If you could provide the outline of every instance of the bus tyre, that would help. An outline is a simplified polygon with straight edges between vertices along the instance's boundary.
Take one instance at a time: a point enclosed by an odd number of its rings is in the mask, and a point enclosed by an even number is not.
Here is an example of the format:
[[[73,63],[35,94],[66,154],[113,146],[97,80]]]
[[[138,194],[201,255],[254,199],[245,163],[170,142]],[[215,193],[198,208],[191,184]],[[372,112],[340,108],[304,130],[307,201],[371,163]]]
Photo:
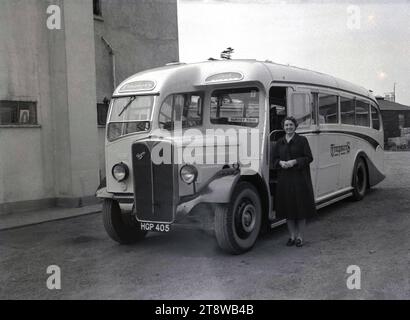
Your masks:
[[[247,182],[241,182],[235,187],[230,204],[225,206],[217,206],[215,213],[215,233],[217,241],[220,247],[225,251],[232,254],[240,254],[249,250],[253,247],[260,232],[262,219],[261,204],[260,198],[256,189],[253,185]]]
[[[368,182],[368,176],[366,166],[364,160],[360,157],[356,162],[354,167],[353,176],[353,200],[358,201],[363,199],[366,193]]]
[[[122,214],[118,202],[111,199],[104,199],[102,210],[102,214],[104,227],[106,231],[110,238],[117,242],[121,244],[131,244],[139,241],[143,239],[147,232],[140,230],[140,226],[133,216],[129,215]]]

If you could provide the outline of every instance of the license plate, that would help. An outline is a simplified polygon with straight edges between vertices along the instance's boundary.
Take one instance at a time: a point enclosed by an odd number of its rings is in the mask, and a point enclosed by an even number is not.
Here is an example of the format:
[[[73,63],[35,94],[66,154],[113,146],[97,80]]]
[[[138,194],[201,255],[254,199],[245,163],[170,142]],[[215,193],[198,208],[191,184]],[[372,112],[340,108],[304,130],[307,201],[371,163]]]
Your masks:
[[[141,230],[145,231],[156,232],[168,233],[169,232],[171,228],[169,227],[172,225],[163,223],[143,222],[141,222]]]

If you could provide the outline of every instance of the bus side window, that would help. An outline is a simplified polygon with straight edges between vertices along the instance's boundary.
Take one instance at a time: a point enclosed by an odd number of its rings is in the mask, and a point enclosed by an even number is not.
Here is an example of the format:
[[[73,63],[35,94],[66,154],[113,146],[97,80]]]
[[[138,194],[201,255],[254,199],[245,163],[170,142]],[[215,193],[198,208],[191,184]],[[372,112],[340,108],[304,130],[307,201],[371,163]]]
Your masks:
[[[186,95],[186,99],[184,108],[183,113],[183,126],[184,128],[188,128],[201,125],[202,123],[202,101],[201,96],[200,96],[196,94],[188,94],[190,95]]]
[[[380,130],[380,118],[379,113],[376,107],[372,105],[371,106],[371,112],[372,124],[372,128],[376,130]]]
[[[322,124],[335,124],[339,123],[338,101],[338,97],[335,95],[323,94],[319,94],[319,123]]]
[[[356,106],[355,110],[356,118],[355,123],[357,126],[361,126],[370,127],[369,107],[369,103],[365,101],[359,100],[356,101]]]
[[[341,121],[342,124],[353,125],[355,125],[355,100],[354,98],[340,97]]]

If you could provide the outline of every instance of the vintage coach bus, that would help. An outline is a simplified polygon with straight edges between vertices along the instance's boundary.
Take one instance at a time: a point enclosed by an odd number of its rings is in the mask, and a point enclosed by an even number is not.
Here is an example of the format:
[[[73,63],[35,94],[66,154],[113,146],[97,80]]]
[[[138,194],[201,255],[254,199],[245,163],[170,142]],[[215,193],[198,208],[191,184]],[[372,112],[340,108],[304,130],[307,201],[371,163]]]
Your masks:
[[[239,254],[252,248],[260,232],[283,223],[275,218],[275,205],[276,172],[270,167],[272,146],[284,133],[281,126],[282,119],[287,115],[295,116],[299,124],[297,132],[307,137],[314,157],[311,170],[316,202],[318,208],[347,197],[359,200],[365,196],[366,190],[384,179],[383,130],[379,106],[371,91],[328,75],[290,66],[252,60],[227,60],[188,64],[177,63],[139,73],[121,83],[114,93],[107,120],[106,135],[106,185],[101,185],[96,195],[103,199],[103,222],[108,235],[117,242],[127,244],[142,240],[149,231],[169,232],[172,224],[188,220],[211,221],[219,246],[229,253]],[[243,132],[232,141],[228,138],[236,132]],[[235,157],[243,144],[242,157]],[[198,154],[192,157],[192,145]],[[202,157],[212,161],[196,161]],[[168,160],[159,163],[158,157]],[[188,158],[184,152],[189,146]]]

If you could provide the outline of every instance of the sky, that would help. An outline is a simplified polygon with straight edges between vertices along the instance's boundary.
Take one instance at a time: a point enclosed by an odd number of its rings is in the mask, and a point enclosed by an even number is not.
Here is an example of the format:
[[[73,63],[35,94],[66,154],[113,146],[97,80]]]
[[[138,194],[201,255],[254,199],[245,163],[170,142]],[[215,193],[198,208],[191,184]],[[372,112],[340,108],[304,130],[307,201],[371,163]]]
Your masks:
[[[410,0],[387,1],[365,0],[357,1],[305,0],[178,0],[178,18],[180,57],[181,62],[196,62],[219,57],[221,51],[228,47],[234,48],[233,59],[246,59],[269,60],[279,63],[288,64],[329,74],[357,84],[374,91],[377,96],[392,91],[396,82],[396,101],[410,106]]]

